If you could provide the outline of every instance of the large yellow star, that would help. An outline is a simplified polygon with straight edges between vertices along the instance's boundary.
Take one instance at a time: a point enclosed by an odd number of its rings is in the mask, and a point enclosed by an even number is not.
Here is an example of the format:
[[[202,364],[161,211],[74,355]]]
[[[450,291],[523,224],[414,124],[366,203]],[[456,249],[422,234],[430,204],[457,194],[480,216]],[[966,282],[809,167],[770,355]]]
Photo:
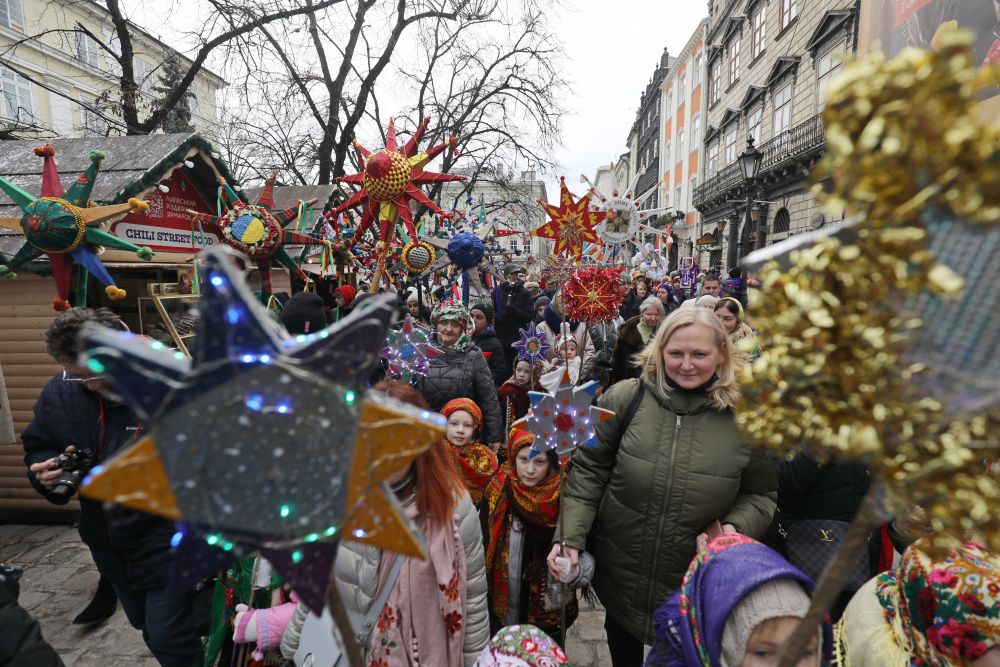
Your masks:
[[[550,218],[549,222],[532,231],[532,235],[542,238],[547,238],[555,241],[554,255],[565,253],[577,257],[581,257],[583,242],[600,244],[601,240],[596,231],[596,227],[606,218],[608,212],[591,210],[590,202],[591,192],[589,191],[578,200],[574,200],[565,183],[565,178],[560,179],[560,203],[558,207],[539,200],[539,202]]]

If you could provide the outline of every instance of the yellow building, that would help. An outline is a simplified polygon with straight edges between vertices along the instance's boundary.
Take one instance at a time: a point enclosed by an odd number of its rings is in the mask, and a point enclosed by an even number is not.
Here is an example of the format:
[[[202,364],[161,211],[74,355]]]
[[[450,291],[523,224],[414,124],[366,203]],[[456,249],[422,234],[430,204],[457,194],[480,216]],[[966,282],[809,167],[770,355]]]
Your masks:
[[[114,107],[118,99],[120,65],[97,40],[120,54],[118,40],[108,9],[92,0],[0,0],[0,75],[3,98],[0,102],[0,134],[19,137],[74,137],[125,134],[125,127]],[[178,53],[138,26],[130,24],[135,54],[133,62],[135,77],[148,113],[149,102],[157,96],[154,86],[159,84],[164,61]],[[218,118],[216,92],[227,84],[222,78],[203,68],[192,84],[189,106],[192,112],[191,125],[205,137],[215,137]],[[179,55],[182,71],[191,63]],[[144,115],[140,101],[140,118]]]

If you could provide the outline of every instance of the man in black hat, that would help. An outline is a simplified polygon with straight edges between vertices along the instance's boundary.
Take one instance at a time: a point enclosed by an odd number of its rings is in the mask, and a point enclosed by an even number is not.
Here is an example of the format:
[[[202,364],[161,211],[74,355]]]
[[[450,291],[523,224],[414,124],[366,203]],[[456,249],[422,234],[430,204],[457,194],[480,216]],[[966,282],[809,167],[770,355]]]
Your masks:
[[[519,267],[511,263],[504,268],[504,280],[500,285],[500,297],[496,315],[496,332],[503,345],[508,368],[513,368],[513,364],[517,354],[512,344],[520,339],[519,330],[527,327],[533,316],[533,300],[525,288],[519,277]]]

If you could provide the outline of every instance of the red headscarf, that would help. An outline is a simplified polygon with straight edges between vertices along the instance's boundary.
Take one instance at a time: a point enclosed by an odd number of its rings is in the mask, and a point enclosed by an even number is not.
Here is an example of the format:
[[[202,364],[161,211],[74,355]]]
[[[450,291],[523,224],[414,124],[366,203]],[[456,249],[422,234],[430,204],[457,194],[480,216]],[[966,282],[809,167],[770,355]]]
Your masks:
[[[480,505],[487,484],[497,471],[498,463],[496,456],[490,448],[477,442],[460,447],[448,444],[448,450],[452,453],[464,483],[475,505]],[[450,401],[443,406],[441,413],[447,418],[458,411],[464,411],[472,417],[477,433],[483,426],[483,413],[475,402],[467,398],[458,398]]]
[[[344,307],[350,306],[356,295],[356,291],[354,287],[346,284],[337,287],[336,291],[340,293],[344,300]]]

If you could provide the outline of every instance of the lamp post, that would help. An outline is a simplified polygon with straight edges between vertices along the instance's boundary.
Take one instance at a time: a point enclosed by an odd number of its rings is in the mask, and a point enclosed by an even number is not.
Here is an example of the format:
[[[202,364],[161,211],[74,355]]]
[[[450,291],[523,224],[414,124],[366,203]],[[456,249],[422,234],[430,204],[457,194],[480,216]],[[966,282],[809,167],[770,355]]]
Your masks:
[[[738,159],[746,187],[747,201],[746,201],[744,245],[741,249],[742,255],[746,254],[750,231],[754,222],[760,219],[760,210],[754,203],[754,188],[761,164],[763,155],[754,145],[753,135],[749,135],[747,142],[747,147]],[[730,234],[729,264],[730,278],[738,262],[734,240],[737,236],[734,232],[740,225],[734,224]],[[743,305],[747,307],[747,291],[745,271],[741,271],[738,298]],[[762,229],[758,228],[757,239],[760,240]]]

